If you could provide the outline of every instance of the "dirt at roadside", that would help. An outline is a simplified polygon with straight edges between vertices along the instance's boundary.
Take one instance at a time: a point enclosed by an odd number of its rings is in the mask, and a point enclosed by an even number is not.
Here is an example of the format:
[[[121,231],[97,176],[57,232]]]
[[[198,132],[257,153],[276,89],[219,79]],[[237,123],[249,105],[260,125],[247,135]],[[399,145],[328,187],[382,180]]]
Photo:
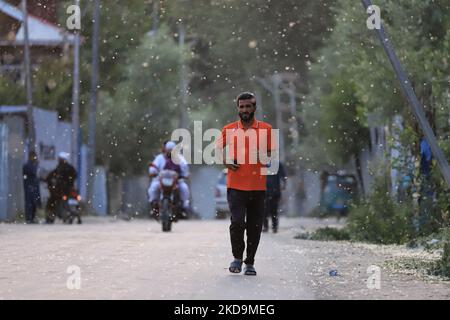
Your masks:
[[[423,249],[414,249],[403,246],[390,245],[386,246],[334,241],[330,242],[303,240],[298,240],[308,253],[309,260],[313,262],[309,265],[310,284],[314,291],[317,299],[415,299],[419,300],[436,299],[450,299],[450,281],[427,274],[426,267],[440,258],[439,252],[428,252]],[[338,227],[344,223],[343,220],[337,224],[336,220],[318,222],[314,220],[309,221],[306,219],[301,221],[299,231],[312,231],[323,225]],[[378,288],[376,280],[378,273],[380,279]]]

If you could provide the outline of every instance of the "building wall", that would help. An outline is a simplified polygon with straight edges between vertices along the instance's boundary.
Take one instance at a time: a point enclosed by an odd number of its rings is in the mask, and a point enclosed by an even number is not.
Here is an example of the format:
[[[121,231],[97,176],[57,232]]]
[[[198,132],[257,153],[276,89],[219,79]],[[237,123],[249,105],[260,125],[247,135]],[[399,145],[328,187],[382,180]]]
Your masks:
[[[107,183],[106,179],[107,175],[105,168],[100,166],[96,166],[95,171],[94,187],[93,204],[93,208],[98,215],[104,216],[108,215],[108,200],[107,187]]]
[[[8,189],[8,131],[8,127],[6,123],[0,123],[0,221],[7,219]]]
[[[25,138],[25,129],[24,118],[19,116],[13,116],[11,117],[4,118],[2,122],[8,127],[7,146],[7,165],[8,169],[7,182],[7,194],[2,196],[7,196],[6,215],[6,219],[7,221],[16,219],[16,213],[24,213],[24,199],[23,180],[22,167],[24,163],[25,146],[24,142]]]

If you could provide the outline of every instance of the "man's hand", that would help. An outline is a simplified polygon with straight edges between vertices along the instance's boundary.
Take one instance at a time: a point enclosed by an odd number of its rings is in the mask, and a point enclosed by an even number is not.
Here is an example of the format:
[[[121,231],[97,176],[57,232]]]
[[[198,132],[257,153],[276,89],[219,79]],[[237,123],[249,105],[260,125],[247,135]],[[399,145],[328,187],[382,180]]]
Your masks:
[[[236,164],[225,164],[226,168],[230,169],[228,170],[237,171],[240,167],[240,165]]]

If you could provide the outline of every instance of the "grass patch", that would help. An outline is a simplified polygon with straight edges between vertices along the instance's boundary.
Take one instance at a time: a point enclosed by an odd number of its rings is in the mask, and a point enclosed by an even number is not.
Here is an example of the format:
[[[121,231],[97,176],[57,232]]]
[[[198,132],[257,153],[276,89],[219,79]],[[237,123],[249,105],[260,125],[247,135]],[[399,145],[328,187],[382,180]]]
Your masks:
[[[450,229],[448,228],[444,230],[443,252],[441,260],[436,264],[436,268],[433,270],[435,274],[445,277],[450,279]]]
[[[321,228],[312,233],[308,232],[300,234],[295,237],[295,239],[311,240],[320,241],[341,241],[350,240],[350,235],[346,229],[339,229],[327,227],[323,228]]]

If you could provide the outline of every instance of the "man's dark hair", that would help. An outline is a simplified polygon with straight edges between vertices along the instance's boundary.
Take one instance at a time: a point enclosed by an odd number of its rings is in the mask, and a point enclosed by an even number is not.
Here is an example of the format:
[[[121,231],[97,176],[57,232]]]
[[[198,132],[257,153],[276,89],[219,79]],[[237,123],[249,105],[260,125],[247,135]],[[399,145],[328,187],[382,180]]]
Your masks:
[[[250,92],[242,92],[244,93],[240,93],[237,98],[236,101],[237,106],[239,106],[239,101],[242,100],[249,100],[254,99],[255,101],[253,104],[255,106],[256,106],[256,102],[256,98],[254,94]]]

